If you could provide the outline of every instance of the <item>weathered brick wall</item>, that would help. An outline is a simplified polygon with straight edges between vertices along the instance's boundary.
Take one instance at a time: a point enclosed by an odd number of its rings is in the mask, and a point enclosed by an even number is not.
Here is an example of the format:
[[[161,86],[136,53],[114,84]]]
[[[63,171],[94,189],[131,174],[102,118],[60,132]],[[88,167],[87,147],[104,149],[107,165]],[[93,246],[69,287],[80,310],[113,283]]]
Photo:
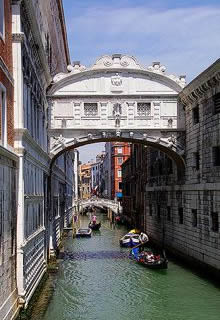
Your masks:
[[[7,90],[6,99],[7,97],[7,123],[8,139],[8,143],[13,147],[14,135],[14,123],[13,100],[13,84],[9,79],[6,73],[12,78],[12,38],[11,9],[10,0],[5,0],[5,37],[4,42],[0,37],[0,57],[1,61],[0,68],[0,81]],[[7,72],[2,68],[1,69],[1,64],[4,64]],[[0,127],[1,125],[1,118],[0,119]],[[1,133],[1,126],[0,128],[0,135]],[[1,117],[1,111],[0,116]]]

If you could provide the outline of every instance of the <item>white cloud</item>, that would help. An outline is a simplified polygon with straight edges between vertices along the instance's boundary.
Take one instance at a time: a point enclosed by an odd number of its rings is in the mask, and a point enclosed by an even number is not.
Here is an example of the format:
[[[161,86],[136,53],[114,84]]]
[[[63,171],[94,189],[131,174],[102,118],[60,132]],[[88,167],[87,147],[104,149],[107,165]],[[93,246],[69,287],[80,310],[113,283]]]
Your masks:
[[[75,16],[69,24],[69,38],[73,52],[74,60],[79,59],[83,63],[89,64],[94,63],[97,57],[104,54],[119,53],[126,53],[134,55],[144,64],[149,64],[155,60],[160,61],[168,67],[168,71],[172,73],[186,74],[189,80],[194,77],[206,67],[219,57],[220,49],[220,43],[219,39],[220,29],[220,8],[208,6],[193,8],[181,8],[161,10],[150,9],[146,7],[140,7],[114,8],[105,6],[96,8],[89,8],[80,16]]]

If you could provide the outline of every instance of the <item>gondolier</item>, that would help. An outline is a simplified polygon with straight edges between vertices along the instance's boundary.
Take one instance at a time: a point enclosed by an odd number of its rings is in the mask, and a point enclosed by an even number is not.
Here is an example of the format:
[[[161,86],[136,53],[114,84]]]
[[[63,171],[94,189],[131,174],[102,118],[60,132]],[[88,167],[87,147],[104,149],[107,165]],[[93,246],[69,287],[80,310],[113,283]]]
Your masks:
[[[96,222],[97,218],[95,214],[92,216],[92,223],[95,224],[96,224]]]

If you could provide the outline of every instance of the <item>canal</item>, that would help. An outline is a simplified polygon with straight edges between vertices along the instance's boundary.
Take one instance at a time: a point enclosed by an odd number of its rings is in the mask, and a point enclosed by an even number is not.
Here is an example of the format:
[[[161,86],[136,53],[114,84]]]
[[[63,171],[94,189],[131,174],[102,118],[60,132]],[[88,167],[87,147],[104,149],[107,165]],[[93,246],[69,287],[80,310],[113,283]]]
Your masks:
[[[128,249],[119,248],[119,238],[126,233],[125,227],[112,227],[105,215],[101,215],[102,225],[100,232],[93,233],[91,238],[72,239],[70,235],[65,242],[65,257],[60,263],[60,268],[56,278],[54,294],[45,314],[43,320],[159,320],[220,320],[220,290],[207,280],[202,278],[170,260],[168,270],[150,270],[139,265],[128,259]],[[88,226],[88,217],[81,217],[81,226]]]

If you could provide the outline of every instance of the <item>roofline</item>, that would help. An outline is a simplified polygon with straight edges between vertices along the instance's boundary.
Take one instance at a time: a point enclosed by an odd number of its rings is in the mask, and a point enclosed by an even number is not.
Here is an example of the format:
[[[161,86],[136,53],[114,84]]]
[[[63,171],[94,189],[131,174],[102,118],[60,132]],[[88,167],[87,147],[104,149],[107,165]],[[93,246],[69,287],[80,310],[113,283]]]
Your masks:
[[[64,46],[66,57],[66,61],[68,66],[71,62],[70,57],[69,47],[68,45],[67,34],[66,25],[64,11],[63,4],[63,0],[57,0],[57,2],[59,13],[59,17],[61,25],[62,31],[64,42]]]
[[[219,58],[207,68],[203,71],[190,82],[179,94],[180,98],[182,97],[180,96],[188,95],[197,87],[203,82],[207,82],[208,78],[213,76],[214,72],[219,71],[220,71],[220,58]]]
[[[90,68],[77,73],[70,73],[66,76],[53,84],[52,85],[49,90],[48,93],[49,97],[50,96],[56,93],[55,92],[69,84],[68,82],[72,79],[76,78],[82,78],[82,76],[87,75],[95,74],[103,72],[104,73],[112,73],[110,72],[117,73],[124,72],[131,73],[135,73],[147,75],[150,77],[150,80],[154,80],[158,79],[163,81],[165,83],[170,83],[171,87],[177,92],[177,94],[181,92],[183,89],[177,82],[170,78],[165,75],[156,73],[146,70],[141,69],[126,68],[126,69],[122,67],[123,68],[118,67],[120,68],[98,68],[92,69]]]

